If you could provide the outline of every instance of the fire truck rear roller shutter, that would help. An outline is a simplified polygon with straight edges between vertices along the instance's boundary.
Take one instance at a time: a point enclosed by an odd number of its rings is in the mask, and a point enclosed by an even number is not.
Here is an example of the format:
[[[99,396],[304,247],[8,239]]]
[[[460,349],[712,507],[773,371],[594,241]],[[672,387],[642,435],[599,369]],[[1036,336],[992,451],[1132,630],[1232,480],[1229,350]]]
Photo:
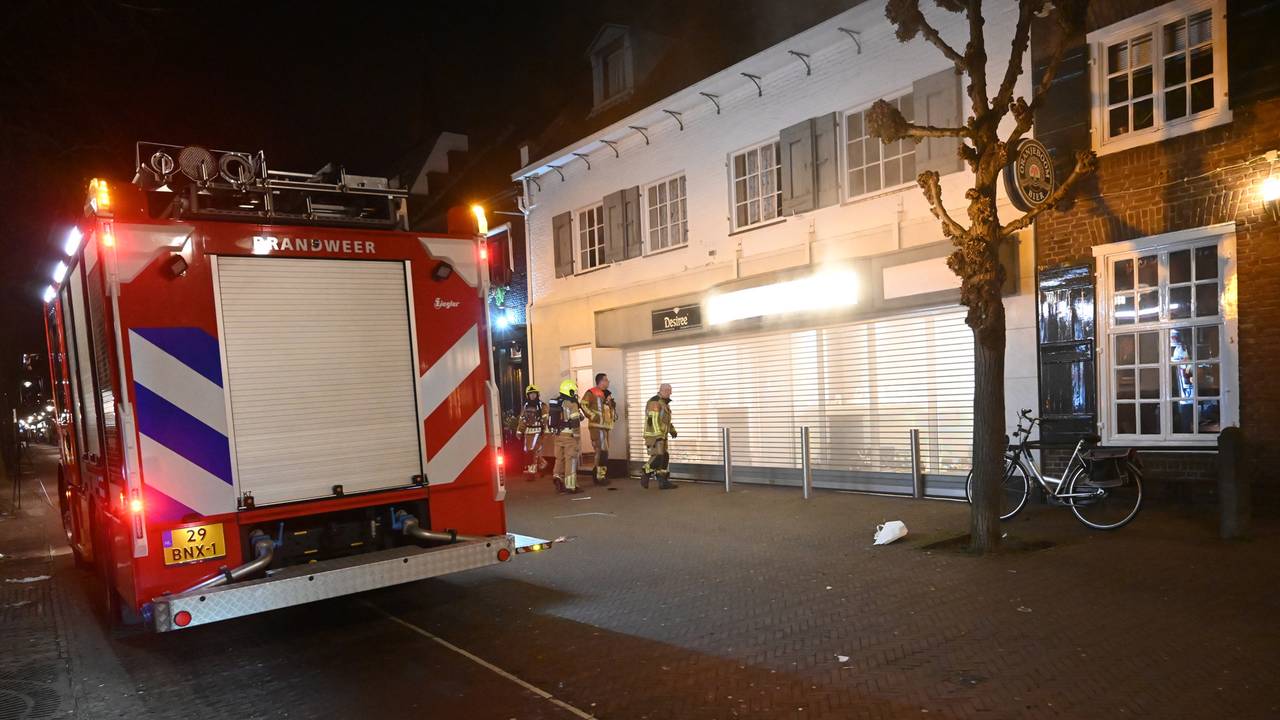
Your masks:
[[[410,485],[414,476],[422,473],[404,266],[400,263],[316,259],[219,257],[219,286],[239,492],[252,492],[257,505],[329,496],[337,484],[347,493]]]

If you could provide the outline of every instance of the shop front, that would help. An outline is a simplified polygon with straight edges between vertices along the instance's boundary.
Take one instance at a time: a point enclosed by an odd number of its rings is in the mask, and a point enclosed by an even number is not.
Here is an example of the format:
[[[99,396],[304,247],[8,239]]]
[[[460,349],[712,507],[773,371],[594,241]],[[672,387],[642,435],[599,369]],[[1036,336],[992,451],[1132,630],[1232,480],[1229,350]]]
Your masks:
[[[662,382],[673,385],[672,411],[679,436],[672,443],[672,474],[678,479],[723,480],[722,429],[730,429],[734,482],[791,485],[801,484],[801,428],[809,427],[814,486],[836,489],[906,495],[913,494],[913,463],[921,474],[926,496],[962,498],[973,433],[973,339],[958,301],[958,280],[945,265],[947,243],[908,252],[728,283],[704,292],[595,312],[596,343],[624,350],[626,443],[633,475],[644,461],[643,408]]]

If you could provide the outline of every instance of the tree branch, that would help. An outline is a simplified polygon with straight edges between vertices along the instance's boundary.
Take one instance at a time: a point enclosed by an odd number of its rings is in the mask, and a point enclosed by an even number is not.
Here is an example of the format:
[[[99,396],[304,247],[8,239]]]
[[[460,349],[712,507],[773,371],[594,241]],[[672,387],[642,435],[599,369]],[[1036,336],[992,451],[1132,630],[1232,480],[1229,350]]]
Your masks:
[[[946,237],[954,239],[963,236],[966,230],[949,215],[943,205],[941,196],[940,177],[937,171],[925,171],[918,176],[917,181],[929,203],[931,212],[942,224],[943,233]]]
[[[983,28],[985,21],[982,12],[982,0],[968,0],[967,16],[969,24],[970,39],[966,45],[965,60],[970,79],[968,90],[975,119],[984,117],[990,109],[986,83],[986,73],[987,55],[985,49],[985,38]]]
[[[907,42],[919,34],[935,46],[962,72],[965,68],[965,56],[947,44],[941,37],[937,29],[929,24],[920,9],[918,0],[887,0],[885,13],[886,17],[895,25],[897,38],[902,42]]]
[[[911,138],[917,140],[930,137],[956,137],[967,138],[972,136],[968,127],[942,127],[926,125],[919,125],[908,122],[896,106],[882,99],[877,101],[867,112],[866,119],[868,134],[879,139],[885,144],[906,138]]]
[[[1042,213],[1055,207],[1064,200],[1071,191],[1083,178],[1096,170],[1097,162],[1096,154],[1091,151],[1084,151],[1076,153],[1076,163],[1071,173],[1066,180],[1057,187],[1044,202],[1033,208],[1022,216],[1002,226],[1001,231],[1002,236],[1011,234],[1028,226]]]
[[[1019,9],[1019,16],[1011,48],[1011,54],[1004,78],[992,106],[1002,114],[1008,109],[1013,98],[1014,84],[1023,71],[1023,59],[1029,44],[1030,27],[1035,13],[1039,11],[1043,5],[1043,0],[1022,2]]]

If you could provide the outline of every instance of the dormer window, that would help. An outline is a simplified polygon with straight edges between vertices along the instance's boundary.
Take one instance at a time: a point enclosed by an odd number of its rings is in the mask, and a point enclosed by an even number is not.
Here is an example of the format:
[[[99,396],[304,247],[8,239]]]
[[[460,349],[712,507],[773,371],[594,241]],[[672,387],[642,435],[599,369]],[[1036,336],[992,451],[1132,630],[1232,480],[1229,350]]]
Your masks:
[[[598,34],[588,50],[593,70],[593,111],[597,111],[609,106],[629,96],[634,86],[635,74],[630,30],[624,26],[614,25],[606,25]]]
[[[600,53],[603,85],[601,100],[607,101],[613,98],[629,89],[626,77],[625,45],[623,38],[619,37],[607,45]]]

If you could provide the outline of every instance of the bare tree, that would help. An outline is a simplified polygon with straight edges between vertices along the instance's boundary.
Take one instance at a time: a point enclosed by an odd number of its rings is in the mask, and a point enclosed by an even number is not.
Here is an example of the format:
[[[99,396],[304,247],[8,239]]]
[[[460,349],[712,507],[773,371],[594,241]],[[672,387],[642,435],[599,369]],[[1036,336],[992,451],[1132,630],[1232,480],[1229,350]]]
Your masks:
[[[925,171],[916,178],[946,236],[955,246],[947,265],[962,279],[961,303],[968,308],[966,321],[975,336],[975,378],[973,455],[974,495],[971,513],[970,550],[989,553],[999,547],[999,496],[1004,454],[1004,368],[1006,324],[1002,293],[1006,273],[999,260],[1000,246],[1011,234],[1031,224],[1039,214],[1057,206],[1082,178],[1096,169],[1096,156],[1090,151],[1077,152],[1071,173],[1043,202],[1016,219],[1002,224],[997,214],[996,189],[1002,170],[1010,160],[1010,152],[1030,131],[1035,110],[1040,107],[1063,57],[1066,39],[1082,27],[1090,0],[1020,0],[1009,62],[994,97],[989,95],[982,0],[934,0],[941,9],[966,15],[970,38],[962,51],[950,46],[922,13],[919,0],[887,0],[886,16],[896,27],[897,38],[904,43],[920,35],[935,46],[954,64],[957,74],[968,76],[969,117],[961,127],[939,127],[909,123],[896,107],[879,99],[868,112],[869,133],[887,144],[907,137],[917,142],[925,138],[959,137],[959,155],[974,174],[973,185],[964,193],[968,202],[968,225],[953,219],[944,206],[938,172]],[[1033,20],[1051,11],[1060,27],[1057,44],[1030,98],[1014,97],[1015,85],[1022,72]],[[1011,113],[1015,125],[1005,138],[998,132],[1002,120]]]

